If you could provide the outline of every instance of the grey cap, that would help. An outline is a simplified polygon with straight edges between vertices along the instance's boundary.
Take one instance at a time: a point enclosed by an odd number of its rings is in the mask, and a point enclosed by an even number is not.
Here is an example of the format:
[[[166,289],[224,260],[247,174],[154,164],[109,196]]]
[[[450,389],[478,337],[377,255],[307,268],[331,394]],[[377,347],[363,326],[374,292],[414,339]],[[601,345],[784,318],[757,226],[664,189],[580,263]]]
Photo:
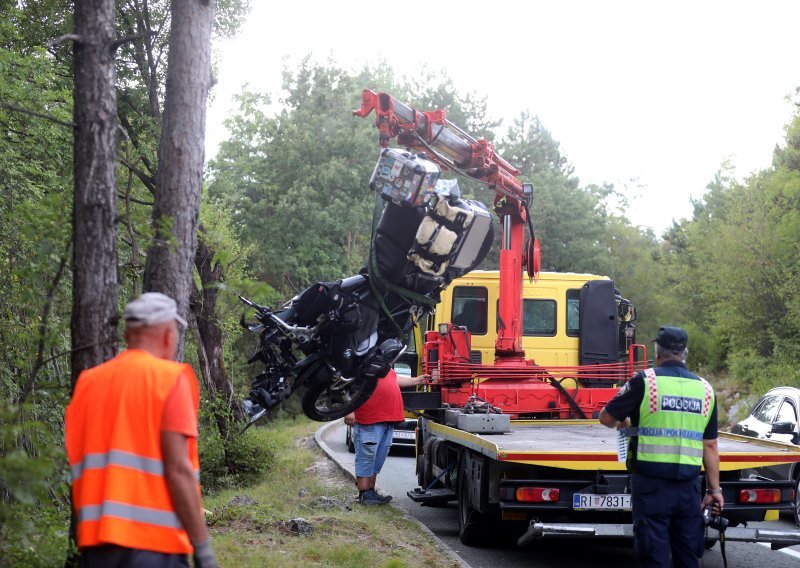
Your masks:
[[[132,324],[144,327],[161,324],[174,320],[184,327],[187,327],[187,322],[177,314],[177,303],[171,298],[161,293],[156,292],[142,293],[142,295],[128,304],[125,309],[124,314],[124,319],[129,326]]]

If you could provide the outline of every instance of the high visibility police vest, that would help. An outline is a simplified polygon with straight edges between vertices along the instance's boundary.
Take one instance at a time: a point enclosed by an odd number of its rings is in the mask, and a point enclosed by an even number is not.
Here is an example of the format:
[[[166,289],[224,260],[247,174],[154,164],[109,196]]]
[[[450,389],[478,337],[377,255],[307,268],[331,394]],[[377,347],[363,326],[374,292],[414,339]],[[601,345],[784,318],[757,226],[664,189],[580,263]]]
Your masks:
[[[190,366],[161,359],[141,350],[127,350],[112,360],[81,373],[66,413],[66,448],[73,478],[72,493],[77,519],[77,535],[79,548],[108,544],[166,553],[189,554],[193,550],[187,534],[183,529],[173,508],[164,476],[160,439],[160,428],[165,400],[181,374],[190,376],[195,407],[199,401],[197,380]],[[196,439],[189,437],[188,442],[189,458],[199,480],[199,463]]]
[[[653,369],[646,369],[644,381],[644,395],[641,403],[639,424],[635,433],[638,437],[635,469],[643,473],[664,477],[684,478],[699,474],[703,456],[703,434],[708,423],[715,403],[713,389],[706,379],[656,375]]]

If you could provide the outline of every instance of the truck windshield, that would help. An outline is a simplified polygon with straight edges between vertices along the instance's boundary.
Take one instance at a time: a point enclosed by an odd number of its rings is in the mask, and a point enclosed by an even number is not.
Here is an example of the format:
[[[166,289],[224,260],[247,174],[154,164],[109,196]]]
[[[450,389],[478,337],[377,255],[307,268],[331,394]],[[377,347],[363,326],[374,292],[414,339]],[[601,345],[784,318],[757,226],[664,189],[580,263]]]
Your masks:
[[[459,286],[454,288],[451,320],[454,325],[465,326],[474,335],[483,335],[487,333],[487,324],[488,294],[487,289],[482,287],[463,286]]]
[[[556,302],[552,300],[536,299],[525,299],[523,303],[523,335],[528,336],[552,336],[556,334]]]

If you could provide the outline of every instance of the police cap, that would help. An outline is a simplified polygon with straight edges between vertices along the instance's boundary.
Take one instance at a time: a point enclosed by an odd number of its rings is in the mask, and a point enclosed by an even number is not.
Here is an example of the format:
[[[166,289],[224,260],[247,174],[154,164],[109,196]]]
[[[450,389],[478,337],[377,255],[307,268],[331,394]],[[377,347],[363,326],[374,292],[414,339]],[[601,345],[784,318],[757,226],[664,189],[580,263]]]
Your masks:
[[[653,340],[662,347],[672,351],[681,351],[685,350],[688,342],[688,335],[686,331],[680,327],[668,326],[663,326],[659,328],[657,337]]]

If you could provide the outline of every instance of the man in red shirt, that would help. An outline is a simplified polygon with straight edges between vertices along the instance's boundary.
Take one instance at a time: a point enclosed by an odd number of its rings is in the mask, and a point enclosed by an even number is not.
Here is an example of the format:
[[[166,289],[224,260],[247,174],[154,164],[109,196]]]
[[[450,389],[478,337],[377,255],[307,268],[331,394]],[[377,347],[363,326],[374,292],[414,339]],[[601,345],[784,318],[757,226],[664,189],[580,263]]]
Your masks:
[[[346,424],[352,426],[354,430],[356,484],[359,491],[359,503],[366,505],[381,505],[391,501],[391,496],[380,494],[375,488],[377,475],[381,470],[390,449],[395,425],[404,421],[403,403],[400,388],[424,384],[425,375],[416,377],[402,376],[398,377],[392,368],[386,376],[378,381],[378,385],[369,399],[353,413],[347,415],[344,420]]]

